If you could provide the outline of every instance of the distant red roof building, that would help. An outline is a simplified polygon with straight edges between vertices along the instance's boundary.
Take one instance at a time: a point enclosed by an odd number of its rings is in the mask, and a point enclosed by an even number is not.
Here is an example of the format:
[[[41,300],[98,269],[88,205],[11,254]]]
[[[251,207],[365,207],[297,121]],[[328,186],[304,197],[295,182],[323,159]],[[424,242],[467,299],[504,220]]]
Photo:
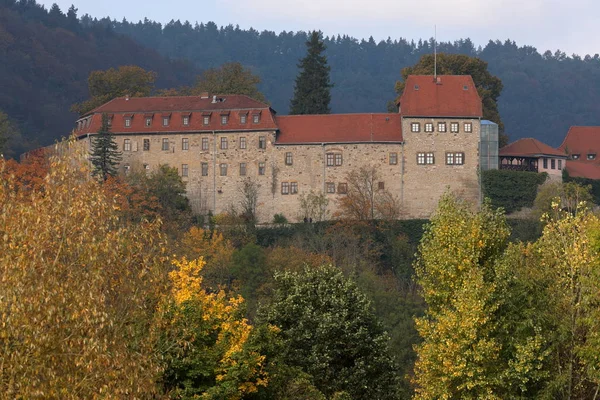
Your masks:
[[[504,147],[499,150],[499,155],[502,156],[527,157],[554,156],[562,157],[566,158],[566,154],[564,152],[551,147],[534,138],[522,138]]]
[[[591,179],[600,179],[600,165],[596,163],[591,163],[583,161],[577,160],[567,160],[566,164],[566,168],[568,173],[570,177],[577,177]]]
[[[569,157],[566,166],[568,174],[572,177],[579,177],[591,179],[600,179],[600,161],[598,158],[600,151],[600,126],[571,126],[563,142],[559,148],[565,152]]]
[[[401,116],[399,114],[381,113],[379,114],[345,114],[277,116],[276,121],[279,128],[279,133],[277,139],[278,144],[339,143],[368,142],[402,142]]]
[[[468,117],[479,118],[483,116],[482,103],[474,83],[470,75],[441,75],[436,78],[432,75],[412,75],[407,78],[403,93],[398,103],[402,115],[408,117]]]

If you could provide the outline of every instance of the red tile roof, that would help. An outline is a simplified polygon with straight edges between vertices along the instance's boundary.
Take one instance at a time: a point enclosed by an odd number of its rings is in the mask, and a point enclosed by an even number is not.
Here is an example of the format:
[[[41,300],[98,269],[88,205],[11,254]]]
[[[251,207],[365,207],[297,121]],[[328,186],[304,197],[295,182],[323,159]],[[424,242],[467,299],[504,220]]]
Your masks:
[[[587,160],[587,154],[600,155],[600,126],[571,126],[563,142],[559,148],[569,154],[580,154],[580,161],[591,162],[599,162],[596,160]]]
[[[436,82],[433,75],[411,75],[407,78],[404,91],[399,101],[402,116],[411,117],[465,117],[478,118],[483,116],[482,103],[474,83],[470,75],[438,75]]]
[[[328,143],[379,142],[402,142],[402,132],[401,115],[389,113],[366,114],[343,114],[276,116],[276,122],[279,127],[279,133],[277,137],[277,144]]]
[[[551,156],[557,156],[566,158],[566,154],[563,151],[555,149],[550,146],[545,144],[538,140],[533,138],[522,138],[500,149],[498,154],[501,156],[513,156],[536,157],[544,155]]]
[[[243,95],[227,95],[218,97],[225,100],[212,104],[212,98],[202,98],[198,96],[172,97],[121,98],[116,98],[93,110],[85,115],[90,119],[90,123],[81,129],[76,129],[75,133],[80,137],[90,133],[95,133],[99,130],[103,113],[108,114],[112,119],[111,133],[131,133],[190,132],[275,130],[277,128],[274,118],[274,111],[267,105]],[[169,126],[163,126],[162,119],[165,115],[170,117]],[[209,125],[203,125],[203,116],[210,116]],[[131,117],[131,126],[125,127],[125,117]],[[228,116],[227,124],[221,124],[221,116]],[[260,114],[258,123],[253,122],[253,114]],[[152,116],[151,126],[146,126],[145,119]],[[189,117],[188,125],[183,124],[183,116]],[[246,114],[246,123],[241,123],[240,117]]]
[[[579,177],[591,179],[600,179],[600,165],[598,164],[581,161],[567,160],[566,165],[566,169],[570,177]]]

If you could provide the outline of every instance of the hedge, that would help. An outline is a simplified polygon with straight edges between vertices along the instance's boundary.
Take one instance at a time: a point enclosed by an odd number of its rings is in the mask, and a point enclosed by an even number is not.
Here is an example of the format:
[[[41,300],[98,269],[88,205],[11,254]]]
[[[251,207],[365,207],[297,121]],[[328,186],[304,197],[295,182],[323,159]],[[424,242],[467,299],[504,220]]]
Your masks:
[[[518,210],[524,207],[532,207],[537,193],[538,186],[546,181],[548,175],[545,173],[541,173],[506,170],[488,170],[481,173],[483,195],[491,200],[493,207],[502,207],[507,214]]]

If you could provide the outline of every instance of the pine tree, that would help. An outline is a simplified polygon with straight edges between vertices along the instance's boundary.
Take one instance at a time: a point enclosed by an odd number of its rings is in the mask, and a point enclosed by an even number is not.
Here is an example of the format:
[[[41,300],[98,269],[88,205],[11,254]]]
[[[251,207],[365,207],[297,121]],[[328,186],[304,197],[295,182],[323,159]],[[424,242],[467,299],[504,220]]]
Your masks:
[[[118,147],[110,132],[109,120],[107,114],[103,114],[101,127],[97,134],[92,140],[92,150],[90,160],[93,166],[95,174],[105,180],[110,176],[116,175],[117,171],[116,167],[121,160],[121,152],[118,151]]]
[[[313,31],[309,39],[306,43],[308,50],[308,54],[300,62],[298,66],[301,70],[297,76],[295,85],[294,96],[291,101],[290,114],[328,114],[331,112],[329,104],[331,99],[330,90],[333,86],[330,82],[330,68],[327,64],[327,60],[326,56],[322,54],[325,50],[325,46],[322,40],[320,31]]]

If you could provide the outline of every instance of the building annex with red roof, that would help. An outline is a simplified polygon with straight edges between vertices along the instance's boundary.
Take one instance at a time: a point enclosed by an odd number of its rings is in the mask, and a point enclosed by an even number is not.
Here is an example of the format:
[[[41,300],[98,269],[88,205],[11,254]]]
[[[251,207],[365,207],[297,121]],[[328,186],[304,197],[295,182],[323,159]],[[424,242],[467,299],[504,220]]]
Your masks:
[[[562,180],[562,172],[563,168],[566,164],[567,156],[563,151],[554,148],[534,138],[522,138],[504,147],[499,151],[500,169],[505,169],[521,171],[540,172],[546,172],[551,179],[556,180]]]
[[[571,126],[559,149],[568,156],[566,164],[567,173],[572,177],[577,177],[591,179],[600,179],[600,160],[598,156],[600,153],[600,126]]]
[[[76,123],[75,135],[90,148],[93,137],[99,130],[103,113],[109,117],[111,130],[123,154],[120,170],[126,174],[133,170],[153,170],[163,163],[176,167],[187,186],[187,194],[194,212],[218,214],[239,206],[243,196],[241,189],[248,178],[258,186],[257,217],[260,222],[270,222],[275,214],[283,214],[291,221],[315,216],[302,214],[300,198],[310,193],[323,193],[329,200],[329,215],[335,215],[338,210],[338,202],[349,190],[348,173],[364,168],[374,168],[376,172],[376,191],[390,195],[399,205],[402,216],[409,218],[428,218],[434,210],[441,195],[448,189],[473,202],[479,202],[480,188],[478,173],[482,109],[481,100],[470,76],[409,76],[403,93],[399,100],[399,113],[372,113],[280,116],[266,104],[242,95],[131,98],[125,97],[114,99],[82,116]]]

